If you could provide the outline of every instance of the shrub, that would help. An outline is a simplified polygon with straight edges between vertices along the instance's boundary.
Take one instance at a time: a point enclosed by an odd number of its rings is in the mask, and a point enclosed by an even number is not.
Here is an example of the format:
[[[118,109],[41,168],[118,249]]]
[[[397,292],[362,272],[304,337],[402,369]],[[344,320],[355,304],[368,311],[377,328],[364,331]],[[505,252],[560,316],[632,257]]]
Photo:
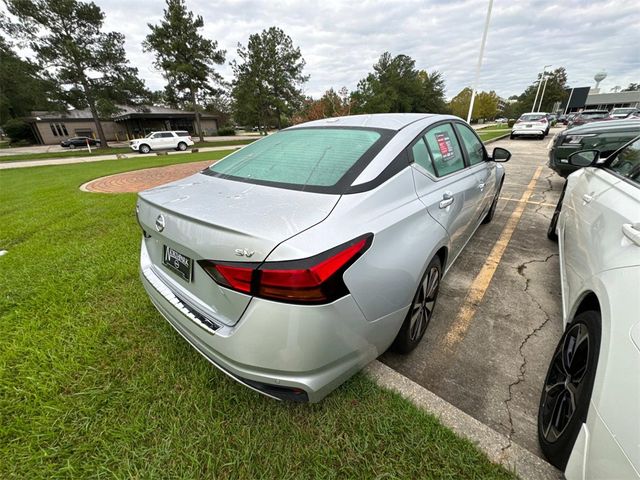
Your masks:
[[[516,121],[515,119],[509,119],[508,122],[508,127],[513,127]]]
[[[218,130],[218,135],[223,136],[232,136],[236,133],[234,128],[232,127],[223,127],[219,129]]]
[[[5,133],[11,140],[12,145],[18,142],[22,144],[29,144],[34,142],[33,134],[29,124],[19,119],[9,119],[3,127]]]

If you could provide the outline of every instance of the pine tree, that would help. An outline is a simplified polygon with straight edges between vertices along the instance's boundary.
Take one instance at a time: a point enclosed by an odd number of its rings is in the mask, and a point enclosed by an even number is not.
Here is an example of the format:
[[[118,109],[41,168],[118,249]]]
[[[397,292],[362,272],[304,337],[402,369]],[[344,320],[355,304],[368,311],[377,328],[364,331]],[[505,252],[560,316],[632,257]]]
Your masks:
[[[165,90],[167,97],[179,99],[183,104],[189,102],[195,113],[197,135],[204,141],[200,118],[200,97],[218,92],[212,84],[223,85],[222,76],[213,69],[217,65],[224,64],[226,51],[218,49],[217,41],[205,38],[199,31],[204,25],[203,18],[188,10],[184,0],[167,0],[163,20],[157,25],[148,25],[151,30],[143,43],[144,50],[155,52],[155,66],[162,70],[168,84]]]

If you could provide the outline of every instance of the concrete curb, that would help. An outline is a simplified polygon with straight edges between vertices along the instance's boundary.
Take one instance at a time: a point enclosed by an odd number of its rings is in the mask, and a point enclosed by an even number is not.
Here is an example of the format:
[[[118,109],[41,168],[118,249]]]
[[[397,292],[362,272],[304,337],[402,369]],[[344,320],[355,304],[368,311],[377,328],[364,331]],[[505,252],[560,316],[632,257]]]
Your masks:
[[[434,415],[446,426],[458,434],[473,442],[491,461],[498,463],[515,472],[522,480],[541,480],[545,479],[554,480],[564,478],[563,474],[548,463],[522,447],[512,442],[504,435],[499,433],[455,407],[441,398],[382,363],[374,359],[363,371],[380,386],[398,393],[418,407]]]
[[[493,138],[483,142],[486,145],[494,142],[505,138],[510,136],[511,131],[508,132],[501,136]]]

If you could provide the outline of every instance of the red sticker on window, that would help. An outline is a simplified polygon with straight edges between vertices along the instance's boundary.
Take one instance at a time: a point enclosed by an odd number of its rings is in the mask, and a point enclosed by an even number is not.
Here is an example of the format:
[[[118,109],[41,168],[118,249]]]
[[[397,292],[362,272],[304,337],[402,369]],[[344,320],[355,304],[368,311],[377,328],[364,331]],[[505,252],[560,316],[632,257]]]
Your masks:
[[[443,158],[443,160],[447,160],[454,156],[453,146],[450,137],[445,133],[436,133],[435,137],[441,154]]]

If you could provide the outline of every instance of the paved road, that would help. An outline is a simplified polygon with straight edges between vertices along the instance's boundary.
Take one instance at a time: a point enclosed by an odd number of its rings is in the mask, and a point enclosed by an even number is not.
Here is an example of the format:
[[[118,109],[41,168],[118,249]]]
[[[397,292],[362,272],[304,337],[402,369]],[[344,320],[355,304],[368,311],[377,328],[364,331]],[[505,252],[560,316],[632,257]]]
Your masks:
[[[506,178],[494,221],[486,226],[481,226],[451,269],[443,282],[433,319],[420,345],[410,354],[405,356],[387,353],[381,357],[382,361],[484,423],[536,454],[540,454],[536,433],[536,420],[539,396],[547,366],[561,332],[561,300],[557,245],[546,238],[546,229],[564,181],[546,166],[548,136],[545,140],[507,139],[494,142],[490,147],[501,146],[510,150],[514,157],[505,165]]]

